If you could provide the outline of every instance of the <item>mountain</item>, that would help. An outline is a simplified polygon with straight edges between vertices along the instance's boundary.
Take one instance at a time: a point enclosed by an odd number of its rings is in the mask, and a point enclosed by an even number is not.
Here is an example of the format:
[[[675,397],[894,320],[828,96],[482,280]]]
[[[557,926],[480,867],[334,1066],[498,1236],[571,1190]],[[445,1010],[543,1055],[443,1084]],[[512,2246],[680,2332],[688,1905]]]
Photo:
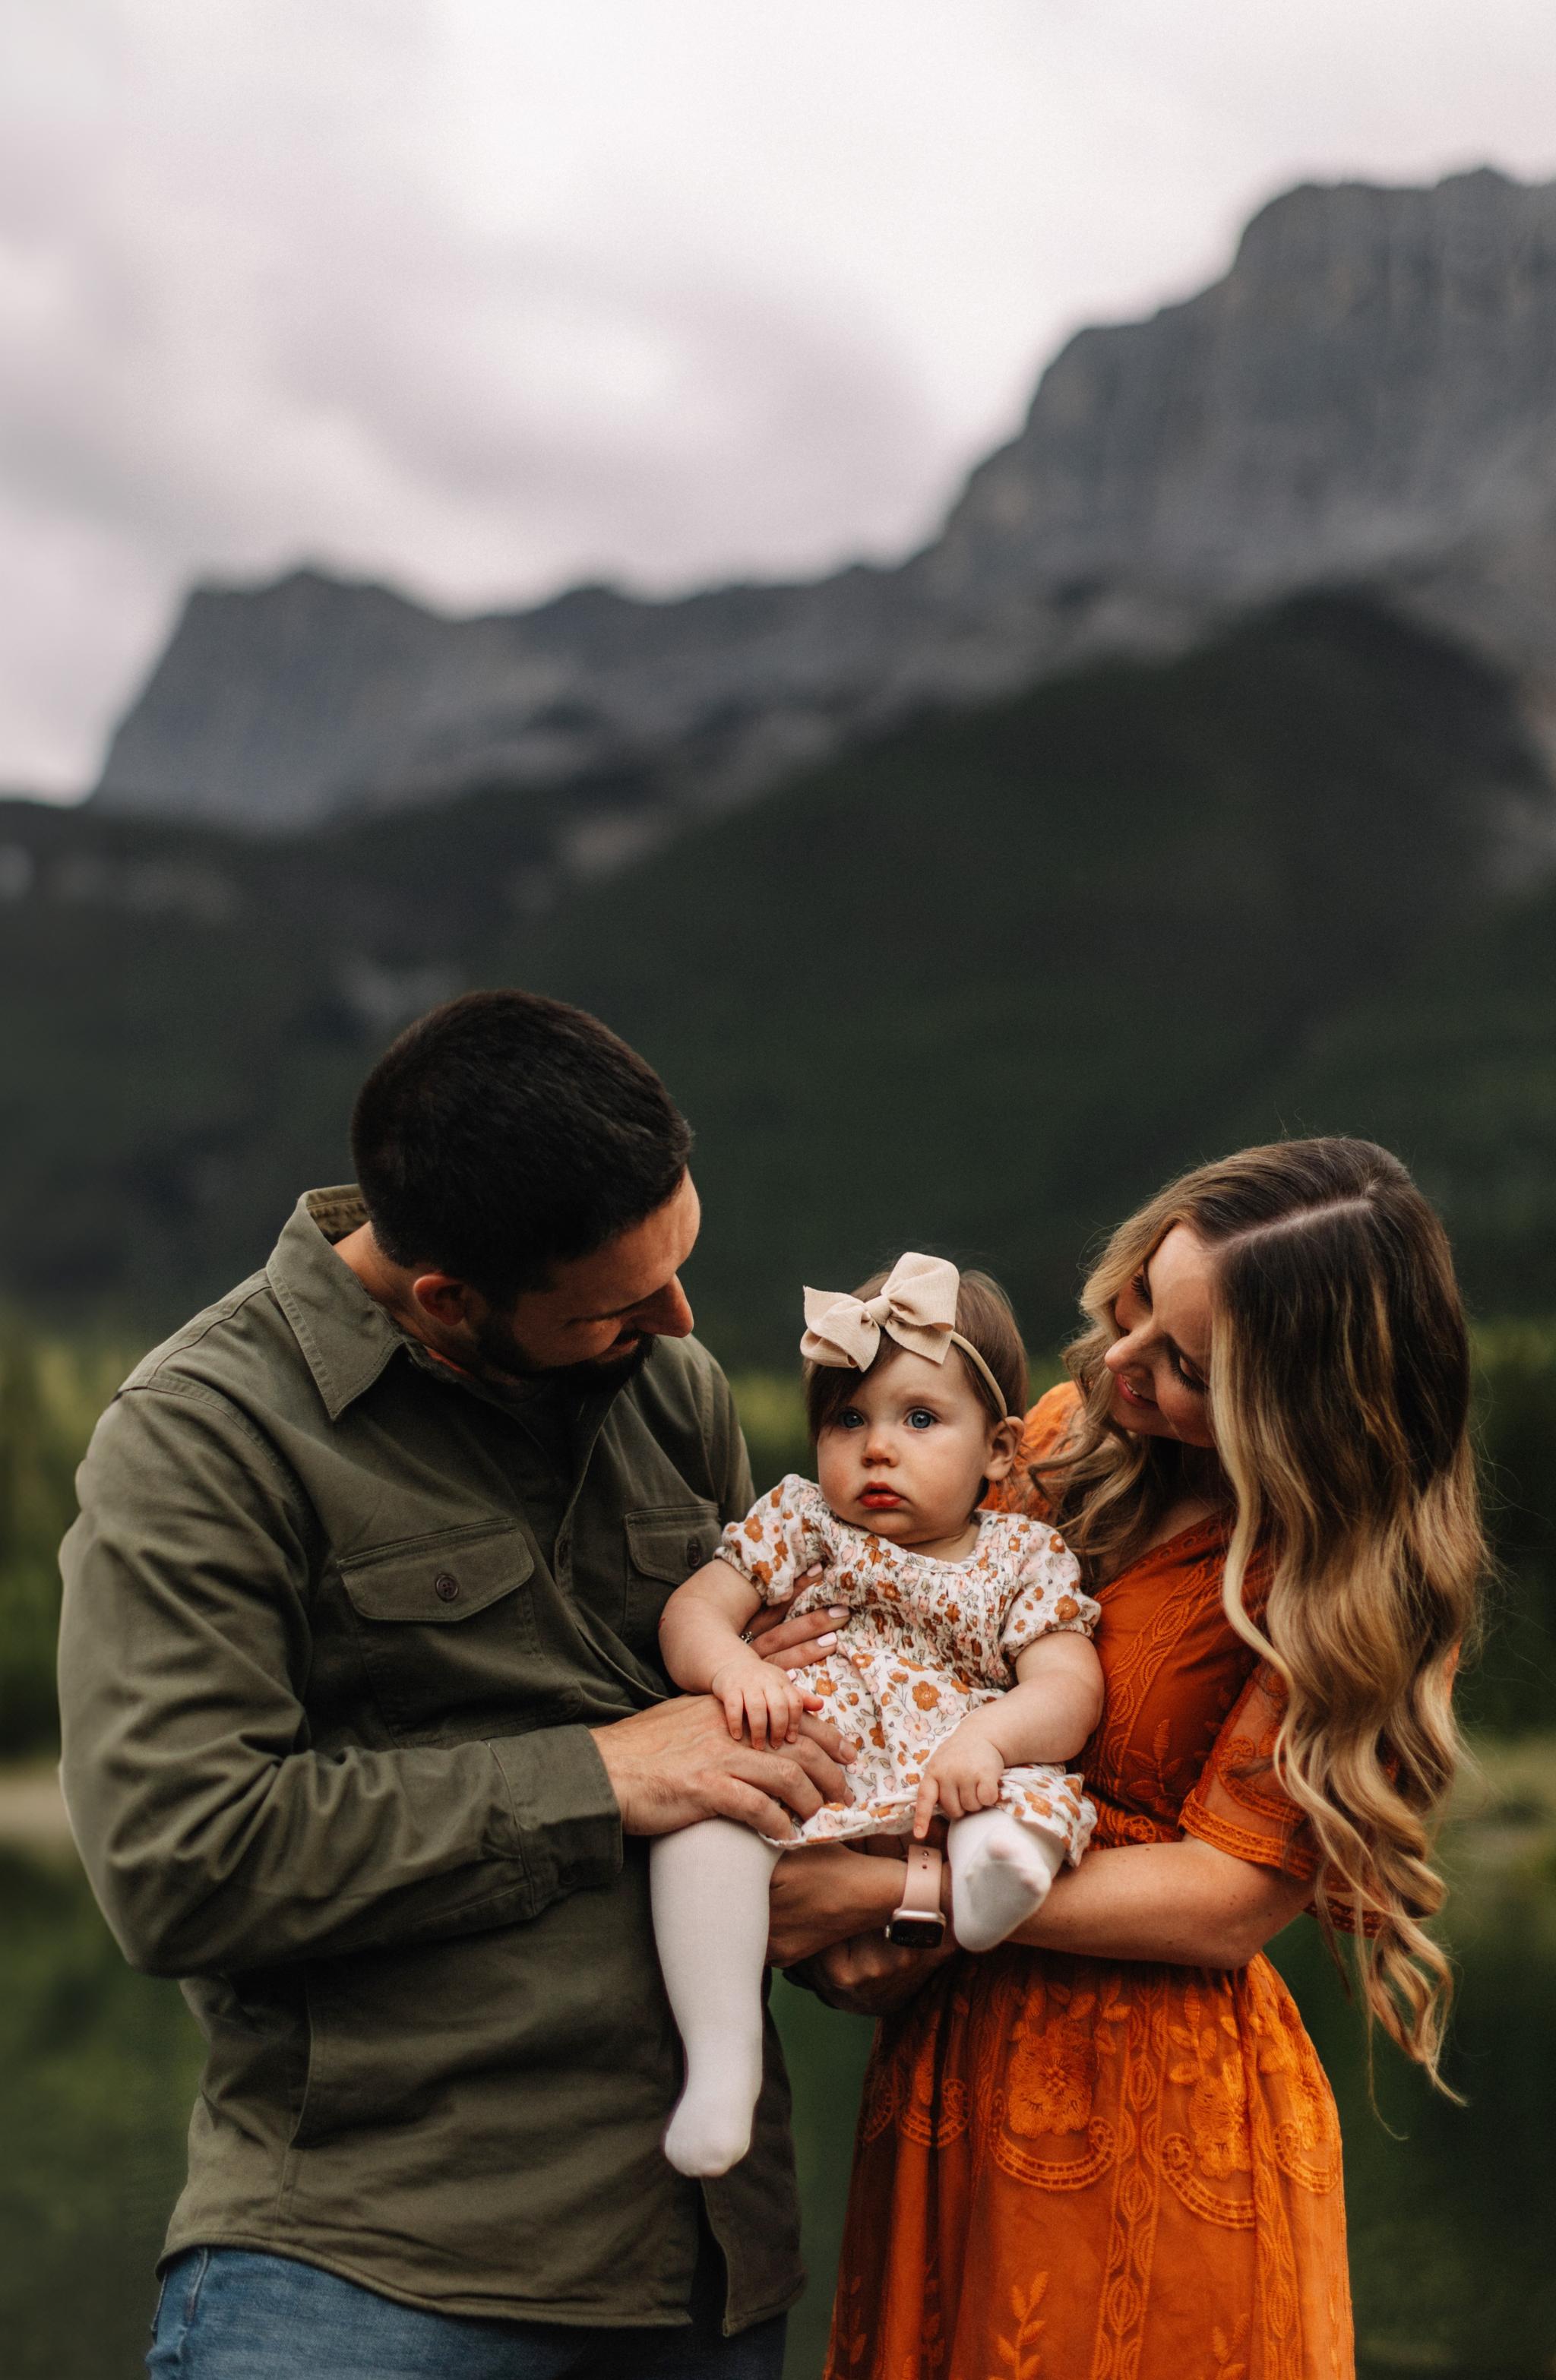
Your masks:
[[[301,570],[266,588],[197,588],[161,661],[113,740],[94,801],[101,810],[289,831],[333,815],[424,803],[491,784],[528,787],[651,776],[653,798],[596,816],[587,865],[622,865],[699,814],[734,804],[927,709],[989,699],[1103,653],[1181,651],[1229,613],[1312,586],[1360,585],[1465,641],[1511,674],[1538,733],[1556,710],[1556,184],[1528,187],[1485,169],[1426,188],[1306,186],[1280,197],[1252,219],[1223,280],[1145,322],[1081,331],[1045,372],[1019,436],[977,468],[935,541],[894,568],[855,567],[809,584],[726,587],[664,602],[585,587],[530,610],[454,620],[390,591]]]
[[[273,838],[19,803],[0,807],[0,1292],[39,1311],[159,1329],[261,1262],[299,1186],[344,1176],[349,1099],[371,1059],[405,1018],[463,984],[522,982],[587,1002],[659,1062],[694,1123],[709,1221],[689,1283],[708,1335],[731,1360],[788,1363],[797,1282],[845,1285],[904,1245],[944,1246],[1006,1277],[1039,1346],[1064,1330],[1084,1251],[1127,1206],[1181,1164],[1282,1128],[1381,1131],[1443,1202],[1483,1307],[1556,1311],[1556,799],[1504,679],[1477,658],[1368,601],[1331,597],[1294,600],[1170,660],[1112,660],[884,732],[734,810],[687,823],[675,847],[515,905],[577,802],[608,820],[657,795],[651,776],[519,795],[509,788]]]

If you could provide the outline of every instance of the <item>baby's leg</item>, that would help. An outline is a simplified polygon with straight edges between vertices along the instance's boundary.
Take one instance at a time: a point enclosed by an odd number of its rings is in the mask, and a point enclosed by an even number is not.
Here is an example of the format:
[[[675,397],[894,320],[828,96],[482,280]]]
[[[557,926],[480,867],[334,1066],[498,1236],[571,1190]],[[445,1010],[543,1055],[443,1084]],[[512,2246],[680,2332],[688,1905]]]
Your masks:
[[[999,1944],[1040,1906],[1067,1853],[1064,1839],[1017,1818],[1005,1807],[994,1807],[955,1819],[949,1827],[947,1846],[953,1878],[954,1932],[960,1947],[979,1953]]]
[[[663,1973],[686,2054],[687,2080],[663,2141],[664,2155],[682,2173],[705,2178],[722,2174],[746,2155],[762,2077],[761,1979],[769,1928],[769,1884],[778,1851],[744,1826],[711,1818],[651,1842],[650,1854],[652,1916]]]

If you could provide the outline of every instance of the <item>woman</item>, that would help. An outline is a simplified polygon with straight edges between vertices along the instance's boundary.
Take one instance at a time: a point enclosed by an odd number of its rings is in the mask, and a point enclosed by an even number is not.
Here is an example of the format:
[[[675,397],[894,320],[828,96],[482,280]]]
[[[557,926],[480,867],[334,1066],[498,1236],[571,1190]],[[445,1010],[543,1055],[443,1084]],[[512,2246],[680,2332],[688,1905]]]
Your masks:
[[[1468,1439],[1466,1335],[1443,1231],[1399,1163],[1372,1144],[1330,1138],[1250,1150],[1185,1177],[1120,1228],[1085,1289],[1089,1328],[1070,1353],[1075,1384],[1045,1396],[1028,1417],[1019,1500],[1066,1533],[1101,1603],[1105,1711],[1082,1763],[1100,1816],[1093,1850],[1010,1946],[926,1965],[864,1937],[816,1961],[821,1988],[851,2006],[906,2003],[882,2025],[864,2093],[828,2380],[980,2380],[1000,2372],[1066,2380],[1323,2380],[1353,2372],[1338,2129],[1326,2078],[1262,1946],[1307,1904],[1359,1934],[1364,2011],[1436,2079],[1449,1969],[1422,1924],[1441,1902],[1428,1833],[1457,1757],[1449,1686],[1484,1562]],[[842,1852],[781,1865],[774,1948],[794,1958],[890,1912],[895,1885]]]

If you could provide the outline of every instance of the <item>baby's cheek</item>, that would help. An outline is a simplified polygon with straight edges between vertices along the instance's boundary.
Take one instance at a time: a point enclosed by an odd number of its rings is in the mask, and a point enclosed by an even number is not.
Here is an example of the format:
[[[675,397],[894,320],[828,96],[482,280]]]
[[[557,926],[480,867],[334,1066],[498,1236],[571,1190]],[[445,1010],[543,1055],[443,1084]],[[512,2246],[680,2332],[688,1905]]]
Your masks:
[[[817,1480],[824,1499],[835,1507],[836,1503],[846,1499],[849,1482],[849,1462],[846,1441],[840,1442],[836,1432],[826,1432],[817,1449]]]

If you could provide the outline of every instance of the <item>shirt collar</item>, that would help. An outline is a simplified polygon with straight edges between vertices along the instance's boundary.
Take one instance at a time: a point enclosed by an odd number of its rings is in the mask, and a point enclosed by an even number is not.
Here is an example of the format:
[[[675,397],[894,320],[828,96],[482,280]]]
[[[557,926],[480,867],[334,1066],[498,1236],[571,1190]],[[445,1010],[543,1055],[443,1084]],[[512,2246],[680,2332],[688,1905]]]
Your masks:
[[[404,1343],[401,1332],[349,1267],[334,1253],[334,1243],[367,1220],[365,1208],[356,1185],[346,1184],[307,1192],[299,1199],[266,1267],[267,1280],[294,1332],[332,1424],[377,1379]]]
[[[444,1384],[465,1389],[510,1412],[521,1410],[526,1398],[500,1394],[439,1363],[405,1332],[334,1250],[334,1243],[366,1222],[366,1208],[357,1185],[346,1184],[309,1191],[300,1196],[266,1266],[267,1280],[294,1332],[332,1424],[378,1379],[396,1353],[404,1353]],[[614,1387],[579,1392],[580,1426],[596,1426],[622,1390]],[[544,1393],[545,1375],[537,1376],[535,1396]]]

